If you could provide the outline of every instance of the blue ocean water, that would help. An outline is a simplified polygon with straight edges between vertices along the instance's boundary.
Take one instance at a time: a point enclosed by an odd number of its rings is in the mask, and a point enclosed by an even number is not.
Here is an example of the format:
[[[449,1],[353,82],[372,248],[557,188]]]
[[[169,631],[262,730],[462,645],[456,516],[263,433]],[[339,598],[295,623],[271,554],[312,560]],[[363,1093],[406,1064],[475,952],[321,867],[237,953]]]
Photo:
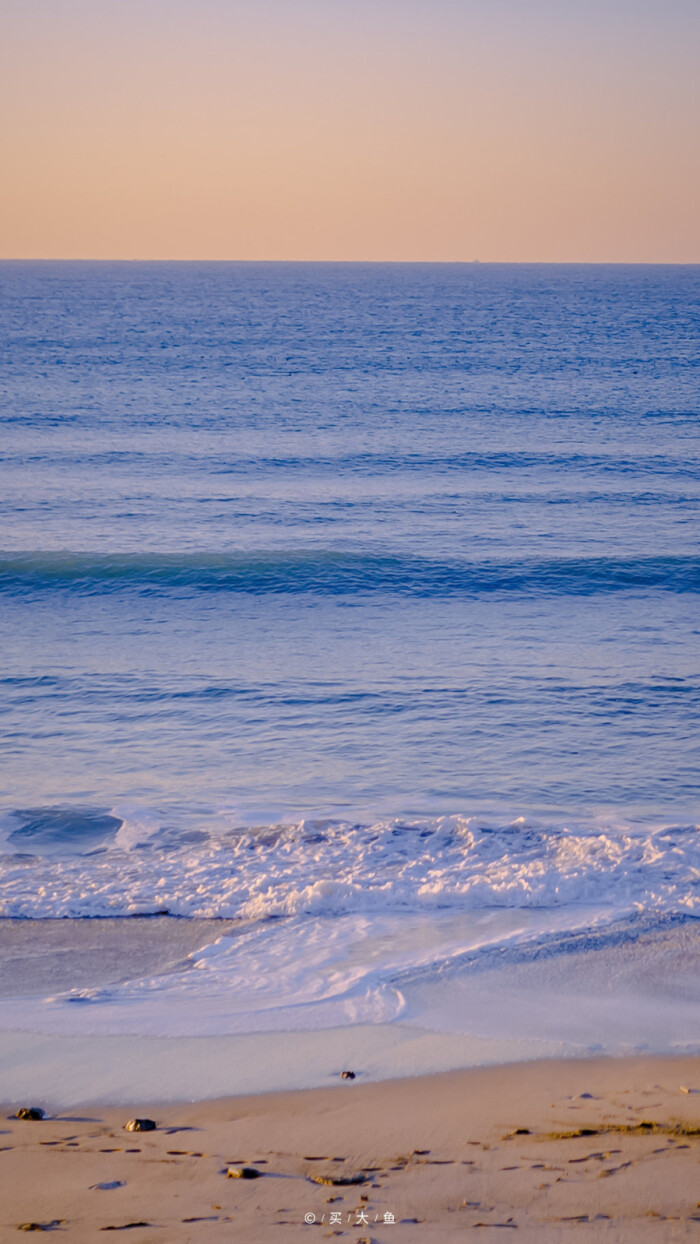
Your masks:
[[[693,910],[697,895],[698,700],[700,269],[696,267],[34,262],[0,265],[1,385],[0,600],[3,853],[0,904],[6,914],[87,914],[154,910],[250,916],[432,904],[538,906],[583,902]]]

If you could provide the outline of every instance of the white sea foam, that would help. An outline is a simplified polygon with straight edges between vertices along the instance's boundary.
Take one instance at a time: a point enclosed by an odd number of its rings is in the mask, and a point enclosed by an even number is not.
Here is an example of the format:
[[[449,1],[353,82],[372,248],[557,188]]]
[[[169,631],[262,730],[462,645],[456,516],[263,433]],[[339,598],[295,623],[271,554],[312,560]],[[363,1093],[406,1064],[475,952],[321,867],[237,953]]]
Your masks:
[[[228,814],[222,814],[186,837],[158,827],[153,817],[115,808],[122,823],[115,838],[98,851],[41,857],[6,841],[0,864],[0,915],[44,917],[122,915],[163,911],[189,917],[220,917],[264,920],[275,916],[377,914],[393,911],[425,912],[446,909],[467,912],[490,908],[558,908],[582,904],[607,905],[618,915],[635,909],[695,912],[700,910],[700,835],[696,827],[637,827],[608,821],[566,826],[518,821],[500,825],[460,816],[402,822],[389,819],[363,825],[324,820],[251,828],[237,827]]]
[[[512,947],[571,926],[570,912],[520,912],[510,909],[478,913],[430,912],[408,918],[402,913],[298,916],[248,924],[189,955],[184,970],[90,989],[73,990],[56,996],[0,1001],[0,1028],[13,1028],[20,1023],[30,1030],[69,1034],[225,1035],[258,1032],[314,1030],[395,1022],[406,1009],[400,978],[412,979],[418,969],[431,974],[432,965],[449,963],[488,947]],[[579,925],[589,927],[606,918],[604,913],[580,908],[575,917]]]
[[[191,1035],[310,1030],[405,1022],[496,1038],[500,1010],[486,1032],[488,991],[472,981],[471,959],[487,947],[511,957],[515,946],[534,947],[537,958],[554,934],[569,936],[575,929],[600,929],[640,912],[662,921],[666,915],[700,911],[700,835],[695,828],[639,827],[603,821],[572,827],[515,820],[501,825],[467,817],[446,817],[403,822],[389,819],[363,825],[336,821],[302,821],[293,825],[237,826],[229,809],[183,835],[132,809],[114,809],[122,824],[101,849],[47,856],[6,853],[0,861],[2,914],[9,916],[110,916],[166,911],[179,916],[238,918],[239,929],[190,956],[183,970],[60,996],[0,1002],[0,1027],[64,1033]],[[445,986],[445,972],[465,965],[468,982]],[[548,1008],[537,1009],[531,1038],[547,1037],[538,1017]]]

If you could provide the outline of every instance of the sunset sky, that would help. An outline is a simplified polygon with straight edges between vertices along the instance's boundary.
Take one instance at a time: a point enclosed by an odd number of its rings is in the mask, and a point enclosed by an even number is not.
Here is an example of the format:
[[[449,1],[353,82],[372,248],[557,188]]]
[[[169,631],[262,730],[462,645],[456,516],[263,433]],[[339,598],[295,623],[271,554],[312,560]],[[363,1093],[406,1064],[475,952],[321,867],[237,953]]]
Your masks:
[[[5,257],[700,262],[700,0],[266,0],[1,0],[0,98],[2,102],[0,252]]]

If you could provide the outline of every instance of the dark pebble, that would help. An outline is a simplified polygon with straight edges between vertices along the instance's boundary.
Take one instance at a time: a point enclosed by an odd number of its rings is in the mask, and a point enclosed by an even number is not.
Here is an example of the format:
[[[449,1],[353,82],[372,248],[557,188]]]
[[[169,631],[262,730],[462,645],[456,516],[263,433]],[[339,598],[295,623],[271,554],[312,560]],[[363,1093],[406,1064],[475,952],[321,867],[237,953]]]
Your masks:
[[[345,1070],[341,1073],[341,1077],[345,1080],[354,1080],[356,1077],[356,1073],[350,1070]]]
[[[43,1109],[36,1107],[20,1107],[17,1111],[14,1117],[19,1120],[26,1120],[39,1121],[45,1118],[45,1113]],[[38,1229],[44,1229],[39,1227]]]
[[[262,1177],[263,1173],[253,1167],[245,1166],[238,1168],[227,1168],[227,1178],[254,1179]]]
[[[156,1130],[156,1122],[147,1118],[136,1118],[127,1122],[124,1126],[124,1130],[131,1132],[143,1132]]]

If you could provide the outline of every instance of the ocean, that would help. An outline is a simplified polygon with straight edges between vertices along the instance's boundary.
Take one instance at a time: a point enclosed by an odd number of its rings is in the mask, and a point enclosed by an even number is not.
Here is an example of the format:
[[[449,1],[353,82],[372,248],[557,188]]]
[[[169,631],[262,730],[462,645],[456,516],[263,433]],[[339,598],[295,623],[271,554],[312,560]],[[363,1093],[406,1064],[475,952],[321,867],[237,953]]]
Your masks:
[[[190,972],[119,982],[97,991],[27,1002],[26,1026],[101,1032],[241,1033],[411,1022],[495,1039],[508,1028],[578,1049],[638,1048],[696,1041],[700,996],[666,1035],[603,1019],[576,1045],[561,987],[547,978],[542,1012],[508,1007],[506,981],[541,964],[602,964],[643,964],[648,1016],[657,1013],[648,967],[671,942],[677,967],[700,910],[700,839],[698,831],[700,267],[563,265],[4,262],[1,267],[0,697],[3,767],[0,814],[0,915],[15,917],[171,916],[238,920],[237,930],[202,947]]]

